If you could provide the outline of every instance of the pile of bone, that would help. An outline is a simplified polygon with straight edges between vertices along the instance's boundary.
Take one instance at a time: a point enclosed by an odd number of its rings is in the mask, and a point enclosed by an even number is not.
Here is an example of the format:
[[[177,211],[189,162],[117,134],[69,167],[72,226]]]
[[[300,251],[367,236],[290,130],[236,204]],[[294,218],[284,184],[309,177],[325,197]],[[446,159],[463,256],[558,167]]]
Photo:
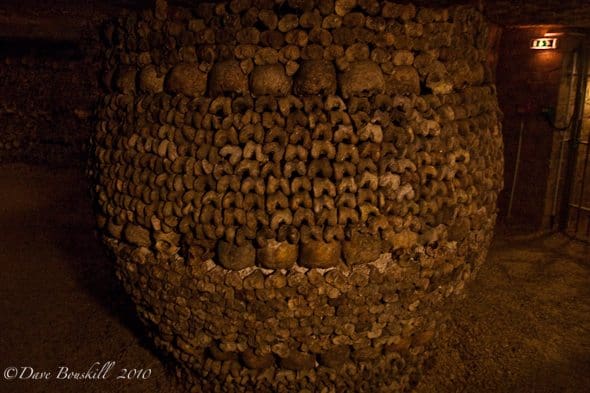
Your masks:
[[[460,291],[484,259],[495,219],[496,198],[502,182],[502,149],[494,87],[486,69],[485,21],[471,8],[432,9],[368,0],[313,1],[236,0],[216,4],[200,3],[194,9],[170,8],[158,1],[156,10],[129,15],[107,26],[103,82],[111,89],[101,100],[98,125],[94,137],[94,173],[98,223],[119,262],[119,275],[158,345],[178,359],[183,377],[197,391],[242,391],[255,388],[261,391],[325,390],[386,391],[404,390],[415,381],[436,330],[437,309],[443,298]]]
[[[0,80],[2,80],[2,94],[0,98],[0,162],[25,162],[39,164],[49,163],[54,164],[79,165],[87,153],[87,144],[93,128],[89,121],[83,121],[73,112],[74,108],[82,108],[93,109],[97,96],[96,82],[87,80],[91,68],[80,60],[47,58],[46,53],[39,53],[37,49],[33,48],[30,55],[25,56],[15,55],[6,57],[0,61]],[[65,93],[63,88],[66,84],[70,88]]]
[[[11,123],[6,123],[2,130],[0,138],[0,158],[5,158],[5,155],[12,154],[16,151],[21,150],[21,149],[26,150],[29,144],[27,139],[24,134],[24,132],[19,129],[14,127]]]

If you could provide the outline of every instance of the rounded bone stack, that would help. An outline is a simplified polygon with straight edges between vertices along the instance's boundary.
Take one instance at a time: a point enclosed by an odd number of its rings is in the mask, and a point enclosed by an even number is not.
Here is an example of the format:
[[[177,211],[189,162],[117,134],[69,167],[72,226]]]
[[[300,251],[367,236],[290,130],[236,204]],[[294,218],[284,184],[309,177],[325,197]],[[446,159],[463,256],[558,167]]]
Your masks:
[[[416,383],[437,333],[444,299],[461,291],[485,258],[495,220],[497,195],[502,185],[502,146],[495,91],[486,62],[486,25],[480,13],[468,7],[432,9],[372,0],[236,0],[199,4],[192,8],[173,8],[158,0],[156,9],[132,14],[107,25],[103,81],[108,90],[99,105],[93,164],[98,223],[106,243],[117,258],[118,273],[158,347],[175,358],[179,377],[194,392],[405,391]]]

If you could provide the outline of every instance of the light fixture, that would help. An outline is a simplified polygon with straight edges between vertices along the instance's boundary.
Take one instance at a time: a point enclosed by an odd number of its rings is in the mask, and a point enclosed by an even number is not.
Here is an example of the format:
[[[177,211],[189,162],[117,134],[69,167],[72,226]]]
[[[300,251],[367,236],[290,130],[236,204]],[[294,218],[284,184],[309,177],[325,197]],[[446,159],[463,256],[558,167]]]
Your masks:
[[[557,37],[565,35],[565,33],[563,32],[548,32],[544,34],[544,37]]]

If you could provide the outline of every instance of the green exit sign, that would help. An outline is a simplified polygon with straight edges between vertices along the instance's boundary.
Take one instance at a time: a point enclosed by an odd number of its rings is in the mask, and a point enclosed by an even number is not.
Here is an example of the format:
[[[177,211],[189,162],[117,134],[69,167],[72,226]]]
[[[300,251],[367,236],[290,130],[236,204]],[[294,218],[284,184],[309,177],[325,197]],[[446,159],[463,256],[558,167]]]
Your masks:
[[[531,49],[556,49],[557,47],[557,38],[551,38],[543,37],[545,38],[541,38],[533,39],[531,45]]]

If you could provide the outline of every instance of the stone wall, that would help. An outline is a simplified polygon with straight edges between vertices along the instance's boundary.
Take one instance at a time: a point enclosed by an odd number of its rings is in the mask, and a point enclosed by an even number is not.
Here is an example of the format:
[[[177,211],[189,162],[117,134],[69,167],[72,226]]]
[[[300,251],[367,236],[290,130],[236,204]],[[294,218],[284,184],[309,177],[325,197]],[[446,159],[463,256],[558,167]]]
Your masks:
[[[569,203],[573,205],[569,209],[566,231],[575,237],[586,241],[590,240],[590,152],[588,152],[590,139],[590,85],[587,85],[585,100],[583,107],[583,115],[580,130],[578,135],[575,155],[572,154],[574,162],[574,178],[573,182],[567,184],[572,186]]]
[[[561,199],[558,199],[558,211],[554,212],[554,197],[558,174],[565,176],[567,157],[569,145],[565,145],[560,170],[559,165],[561,142],[568,130],[558,130],[567,126],[571,117],[569,113],[575,97],[575,83],[572,92],[571,79],[567,76],[571,71],[571,64],[573,53],[579,42],[578,35],[569,35],[559,26],[545,26],[510,28],[504,30],[500,47],[497,74],[498,97],[503,114],[503,133],[506,163],[504,175],[505,188],[499,199],[500,218],[506,218],[509,213],[509,201],[512,190],[518,149],[519,134],[522,126],[523,132],[519,169],[514,189],[513,203],[508,222],[512,225],[523,226],[533,230],[547,230],[556,223],[556,217],[552,217],[554,213],[559,214],[561,210]],[[531,50],[530,45],[532,39],[543,37],[547,32],[560,32],[558,50]],[[564,184],[561,178],[558,198],[562,196]],[[553,110],[557,117],[553,118],[547,115],[547,110]]]
[[[497,85],[500,105],[504,114],[503,125],[503,133],[506,162],[504,176],[505,188],[500,197],[499,206],[502,218],[508,214],[509,201],[512,188],[517,156],[519,135],[522,126],[523,132],[519,169],[511,213],[512,223],[518,222],[540,229],[546,201],[542,196],[546,195],[553,135],[553,130],[542,113],[543,107],[555,107],[557,103],[557,94],[561,78],[561,65],[564,54],[560,51],[537,51],[529,49],[532,38],[542,37],[551,27],[505,29],[503,34],[499,60]]]

